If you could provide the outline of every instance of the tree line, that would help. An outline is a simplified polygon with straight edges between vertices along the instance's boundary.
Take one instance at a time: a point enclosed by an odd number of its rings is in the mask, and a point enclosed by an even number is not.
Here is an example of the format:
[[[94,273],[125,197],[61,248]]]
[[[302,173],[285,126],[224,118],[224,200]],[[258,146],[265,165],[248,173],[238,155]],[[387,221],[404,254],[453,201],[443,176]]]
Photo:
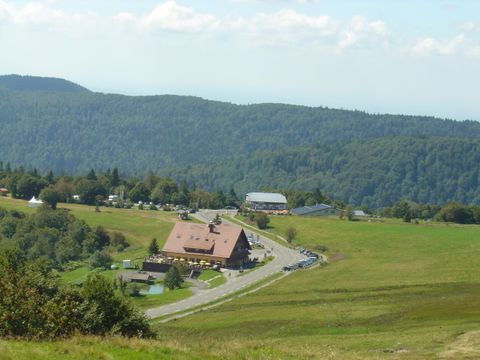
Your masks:
[[[422,220],[432,220],[444,222],[452,222],[462,224],[480,224],[480,206],[466,205],[458,203],[449,203],[445,205],[420,204],[407,200],[400,200],[391,206],[379,210],[379,214],[386,217],[400,218],[407,222]]]
[[[240,201],[233,188],[228,192],[219,191],[209,192],[197,188],[195,184],[189,185],[185,179],[179,183],[169,177],[162,177],[150,172],[142,179],[135,177],[123,178],[117,168],[109,169],[104,173],[98,174],[92,169],[87,174],[77,176],[63,175],[55,176],[51,170],[43,176],[35,169],[27,171],[22,167],[12,169],[11,165],[0,162],[0,187],[6,187],[13,197],[27,200],[34,196],[46,201],[54,210],[58,202],[77,202],[89,205],[99,204],[114,205],[108,199],[108,195],[116,195],[115,206],[127,207],[139,202],[159,204],[163,205],[170,204],[188,206],[196,208],[222,208],[226,206],[239,206]]]

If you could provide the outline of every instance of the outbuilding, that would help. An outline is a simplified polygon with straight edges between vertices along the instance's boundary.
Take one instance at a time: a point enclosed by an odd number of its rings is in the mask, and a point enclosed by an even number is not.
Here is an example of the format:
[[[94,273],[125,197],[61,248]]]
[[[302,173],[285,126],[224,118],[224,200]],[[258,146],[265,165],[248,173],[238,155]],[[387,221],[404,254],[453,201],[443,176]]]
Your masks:
[[[311,206],[307,206],[295,208],[291,210],[291,213],[295,215],[306,216],[328,216],[339,215],[341,210],[326,204],[320,203],[322,204],[318,204]]]
[[[279,212],[286,211],[287,207],[287,199],[283,194],[279,193],[255,192],[251,192],[246,195],[246,204],[249,209],[256,211],[275,212]]]

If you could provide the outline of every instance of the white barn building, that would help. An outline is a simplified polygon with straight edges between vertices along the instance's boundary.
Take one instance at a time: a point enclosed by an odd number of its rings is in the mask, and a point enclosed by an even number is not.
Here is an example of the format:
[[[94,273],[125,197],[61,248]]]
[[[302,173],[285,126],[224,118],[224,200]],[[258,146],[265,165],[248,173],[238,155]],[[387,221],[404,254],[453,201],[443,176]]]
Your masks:
[[[255,192],[251,192],[246,195],[246,204],[249,209],[257,211],[277,212],[286,211],[287,209],[287,199],[283,194],[277,193]]]

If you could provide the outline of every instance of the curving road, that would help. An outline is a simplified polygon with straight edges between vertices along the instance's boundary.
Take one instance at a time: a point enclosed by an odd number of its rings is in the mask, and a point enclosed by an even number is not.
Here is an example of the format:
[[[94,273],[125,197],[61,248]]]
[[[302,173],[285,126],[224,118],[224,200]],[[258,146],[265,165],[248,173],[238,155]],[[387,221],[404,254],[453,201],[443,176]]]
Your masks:
[[[298,252],[284,246],[257,233],[260,237],[260,241],[265,245],[266,249],[273,250],[274,259],[262,267],[241,276],[229,278],[226,283],[215,288],[211,289],[200,290],[190,297],[178,302],[149,309],[144,313],[149,317],[153,318],[163,316],[190,309],[214,301],[239,290],[275,273],[281,271],[282,267],[295,262],[305,257]],[[217,213],[213,211],[195,213],[195,217],[203,221],[207,222],[214,218]],[[249,229],[245,229],[247,234],[256,231]]]

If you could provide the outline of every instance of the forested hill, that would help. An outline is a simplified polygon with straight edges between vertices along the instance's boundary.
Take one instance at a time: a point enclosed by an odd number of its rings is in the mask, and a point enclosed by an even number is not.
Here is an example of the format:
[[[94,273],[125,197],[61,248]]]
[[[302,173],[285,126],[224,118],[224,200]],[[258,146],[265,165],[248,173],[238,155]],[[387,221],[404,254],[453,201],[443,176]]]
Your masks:
[[[402,198],[410,199],[423,203],[446,203],[453,200],[463,203],[480,204],[480,139],[425,137],[397,137],[328,145],[320,147],[294,148],[261,151],[206,166],[198,165],[183,169],[165,171],[165,173],[180,179],[188,172],[190,179],[208,188],[219,188],[226,184],[235,184],[235,188],[238,193],[246,193],[252,189],[252,184],[256,185],[255,189],[313,189],[317,187],[334,198],[352,204],[363,204],[376,208],[391,204]]]
[[[88,89],[69,81],[63,79],[47,77],[19,76],[21,75],[5,75],[0,77],[0,86],[7,90],[26,91],[44,91],[67,92],[77,92],[88,91]]]
[[[5,77],[0,77],[0,123],[1,127],[0,160],[41,170],[52,169],[56,172],[79,173],[91,168],[102,170],[117,167],[131,174],[143,174],[150,170],[174,174],[181,179],[185,177],[210,190],[235,188],[240,193],[265,187],[294,187],[308,190],[318,187],[350,202],[380,206],[404,196],[417,200],[425,198],[435,203],[453,200],[478,203],[477,185],[478,161],[466,168],[463,162],[471,160],[480,140],[480,123],[473,121],[460,122],[429,117],[367,114],[363,112],[276,104],[238,105],[180,96],[148,96],[136,97],[95,93],[88,91],[52,91],[51,87],[26,86],[20,87],[5,86]],[[452,190],[460,180],[462,185],[462,192]],[[434,185],[429,179],[433,172],[438,178]],[[440,191],[449,185],[452,191]],[[448,154],[444,150],[448,143]]]

